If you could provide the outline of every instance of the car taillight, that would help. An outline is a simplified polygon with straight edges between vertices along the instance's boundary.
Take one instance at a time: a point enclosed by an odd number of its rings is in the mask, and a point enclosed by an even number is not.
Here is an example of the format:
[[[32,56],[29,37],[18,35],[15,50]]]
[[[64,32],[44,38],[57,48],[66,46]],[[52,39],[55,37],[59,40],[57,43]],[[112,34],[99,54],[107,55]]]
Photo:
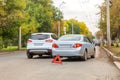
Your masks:
[[[82,46],[82,44],[78,43],[77,43],[73,45],[73,48],[77,48]]]
[[[27,43],[31,43],[33,41],[31,40],[27,40]]]
[[[45,40],[45,42],[49,42],[50,43],[54,41],[51,39],[47,39],[49,40]]]
[[[53,49],[54,48],[58,48],[58,45],[54,43],[55,44],[52,44]]]

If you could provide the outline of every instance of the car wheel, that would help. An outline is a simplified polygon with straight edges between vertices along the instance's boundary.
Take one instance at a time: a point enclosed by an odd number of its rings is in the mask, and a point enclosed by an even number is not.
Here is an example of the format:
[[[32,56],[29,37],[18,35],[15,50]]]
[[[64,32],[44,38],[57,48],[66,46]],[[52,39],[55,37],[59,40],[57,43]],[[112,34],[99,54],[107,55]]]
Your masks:
[[[42,57],[42,54],[37,55],[40,57]]]
[[[92,57],[90,58],[95,58],[95,51],[94,49],[94,54],[90,56]]]
[[[50,57],[53,58],[53,57],[52,53],[49,53]]]
[[[84,52],[83,60],[86,61],[87,61],[87,51]]]
[[[33,55],[31,53],[27,53],[27,58],[29,59],[33,58]]]

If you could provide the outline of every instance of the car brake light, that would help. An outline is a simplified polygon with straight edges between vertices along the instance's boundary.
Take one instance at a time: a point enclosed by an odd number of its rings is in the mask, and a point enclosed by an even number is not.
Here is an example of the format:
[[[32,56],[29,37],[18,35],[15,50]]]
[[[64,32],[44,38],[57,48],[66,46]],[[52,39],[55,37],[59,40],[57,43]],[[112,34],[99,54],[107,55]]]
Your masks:
[[[55,44],[52,44],[53,49],[54,48],[58,48],[58,45],[54,43]]]
[[[82,44],[78,43],[77,43],[73,45],[73,48],[77,48],[82,46]]]
[[[32,40],[27,40],[28,43],[32,42]]]
[[[54,41],[51,39],[47,39],[49,40],[45,40],[45,42],[49,42],[50,43]]]

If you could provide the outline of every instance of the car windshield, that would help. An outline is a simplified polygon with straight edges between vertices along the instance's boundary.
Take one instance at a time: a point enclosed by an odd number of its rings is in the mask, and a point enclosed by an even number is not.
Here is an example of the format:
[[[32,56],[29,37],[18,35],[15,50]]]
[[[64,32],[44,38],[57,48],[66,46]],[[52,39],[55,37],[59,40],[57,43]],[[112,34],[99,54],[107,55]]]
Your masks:
[[[31,39],[36,40],[41,40],[48,39],[50,36],[46,34],[35,34],[37,35],[33,35],[32,34]]]
[[[58,39],[60,41],[80,41],[81,37],[82,36],[74,35],[66,35],[68,36],[63,36]]]

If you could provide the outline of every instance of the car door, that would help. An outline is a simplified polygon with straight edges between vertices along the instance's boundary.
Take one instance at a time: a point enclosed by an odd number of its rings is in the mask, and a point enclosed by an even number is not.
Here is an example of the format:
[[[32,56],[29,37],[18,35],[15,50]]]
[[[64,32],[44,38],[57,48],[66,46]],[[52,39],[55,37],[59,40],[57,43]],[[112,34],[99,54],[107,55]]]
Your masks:
[[[86,44],[86,46],[88,50],[89,55],[93,54],[92,53],[92,46],[93,48],[92,43],[89,39],[90,38],[84,37],[84,40]]]

